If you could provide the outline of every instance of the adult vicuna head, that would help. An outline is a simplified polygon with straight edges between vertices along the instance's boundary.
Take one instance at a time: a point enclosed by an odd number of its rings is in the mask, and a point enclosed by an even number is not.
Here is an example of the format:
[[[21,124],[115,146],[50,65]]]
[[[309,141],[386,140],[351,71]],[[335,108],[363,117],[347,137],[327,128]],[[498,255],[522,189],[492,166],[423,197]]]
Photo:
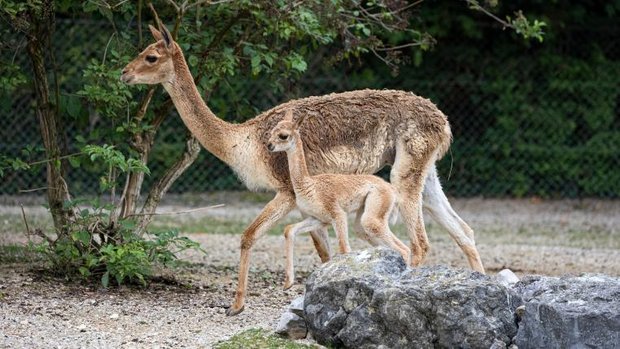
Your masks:
[[[174,41],[168,29],[158,21],[159,30],[149,24],[149,28],[156,42],[151,44],[147,47],[131,62],[122,70],[121,81],[129,84],[157,84],[172,81],[175,73],[174,64],[174,55],[180,53],[181,49]]]

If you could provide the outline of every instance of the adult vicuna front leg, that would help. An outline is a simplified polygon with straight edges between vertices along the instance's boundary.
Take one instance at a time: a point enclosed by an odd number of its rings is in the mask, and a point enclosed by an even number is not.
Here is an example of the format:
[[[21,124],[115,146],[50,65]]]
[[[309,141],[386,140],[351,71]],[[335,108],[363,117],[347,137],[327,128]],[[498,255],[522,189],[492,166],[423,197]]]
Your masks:
[[[236,315],[243,311],[247,286],[251,249],[258,238],[260,237],[291,211],[295,206],[295,199],[293,193],[285,192],[278,192],[274,198],[264,207],[262,211],[249,226],[245,230],[241,239],[241,245],[239,275],[239,279],[234,302],[226,312],[228,316]]]
[[[465,254],[472,269],[485,274],[485,271],[479,253],[476,248],[473,230],[458,216],[451,206],[441,187],[435,166],[432,166],[429,170],[425,181],[425,185],[423,193],[424,207],[434,220],[445,229],[449,232],[450,235]]]

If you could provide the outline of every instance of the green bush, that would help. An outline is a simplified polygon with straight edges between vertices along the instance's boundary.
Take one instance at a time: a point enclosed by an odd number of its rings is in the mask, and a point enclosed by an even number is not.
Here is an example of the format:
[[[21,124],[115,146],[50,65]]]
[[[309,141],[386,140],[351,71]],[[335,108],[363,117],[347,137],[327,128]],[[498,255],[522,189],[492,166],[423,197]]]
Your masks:
[[[77,276],[92,280],[99,280],[104,287],[108,287],[111,281],[118,285],[129,283],[145,285],[157,267],[173,267],[178,266],[180,262],[177,257],[178,253],[189,249],[193,249],[203,252],[198,243],[180,235],[175,231],[154,232],[141,236],[134,233],[135,228],[130,221],[122,221],[118,226],[105,221],[110,214],[106,207],[102,207],[93,202],[94,209],[82,209],[71,226],[70,234],[55,240],[48,240],[41,244],[35,246],[35,250],[44,255],[51,264],[51,270],[60,275],[69,276]],[[73,202],[67,204],[76,206],[84,202]]]

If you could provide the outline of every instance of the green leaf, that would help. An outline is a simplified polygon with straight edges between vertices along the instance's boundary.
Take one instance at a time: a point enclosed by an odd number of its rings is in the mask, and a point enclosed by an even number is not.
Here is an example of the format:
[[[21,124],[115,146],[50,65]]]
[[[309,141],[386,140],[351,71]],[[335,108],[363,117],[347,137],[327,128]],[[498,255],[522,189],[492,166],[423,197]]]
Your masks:
[[[90,271],[87,267],[81,266],[83,267],[79,267],[79,269],[78,269],[80,273],[83,277],[87,277],[91,275]]]
[[[66,103],[67,101],[66,109],[68,114],[73,118],[78,118],[82,110],[82,107],[80,99],[76,97],[72,96],[70,96],[71,97],[68,97]]]
[[[79,168],[81,163],[81,161],[80,157],[76,156],[72,156],[68,158],[68,160],[70,164],[73,168]]]
[[[198,57],[197,57],[194,55],[190,55],[188,58],[188,62],[190,66],[195,67],[198,65],[199,61]]]
[[[260,74],[261,68],[260,64],[261,62],[261,57],[257,54],[251,57],[251,62],[252,74],[254,75],[258,75],[259,72]]]
[[[79,231],[72,234],[72,238],[74,241],[78,241],[87,246],[90,244],[91,235],[86,231]]]
[[[109,284],[109,275],[110,277],[109,271],[105,273],[104,273],[101,279],[101,282],[104,287],[107,288]]]
[[[307,64],[303,58],[303,57],[298,54],[294,53],[291,58],[291,67],[296,70],[300,72],[304,72],[307,68]]]

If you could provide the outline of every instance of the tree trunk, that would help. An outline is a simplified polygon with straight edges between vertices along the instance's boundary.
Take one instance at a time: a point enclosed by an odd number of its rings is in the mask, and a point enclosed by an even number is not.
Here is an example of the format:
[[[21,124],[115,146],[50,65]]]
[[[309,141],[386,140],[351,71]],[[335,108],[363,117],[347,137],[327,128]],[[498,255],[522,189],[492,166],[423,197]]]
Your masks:
[[[194,162],[198,156],[201,148],[201,145],[195,137],[190,135],[186,142],[186,147],[184,152],[181,157],[177,160],[153,186],[150,191],[146,201],[141,211],[137,227],[135,232],[139,235],[143,234],[151,221],[157,207],[161,199],[170,187],[190,166]]]
[[[138,201],[144,179],[145,173],[141,171],[133,171],[128,174],[121,201],[119,204],[121,207],[118,217],[122,219],[135,214],[137,201]],[[140,162],[147,166],[149,156],[153,145],[155,134],[158,130],[154,128],[151,130],[141,131],[133,135],[131,143],[132,148],[138,153]],[[156,88],[152,86],[143,99],[134,120],[137,125],[141,124],[145,115]]]
[[[58,234],[66,233],[69,221],[73,211],[64,207],[64,202],[70,199],[68,187],[65,181],[60,159],[61,151],[62,137],[58,130],[60,116],[51,100],[46,65],[46,53],[52,49],[49,45],[54,19],[53,1],[49,0],[42,2],[41,11],[32,11],[31,16],[31,29],[28,34],[27,50],[33,69],[36,100],[36,111],[40,126],[41,135],[48,160],[47,167],[48,203],[53,219],[55,228]]]

